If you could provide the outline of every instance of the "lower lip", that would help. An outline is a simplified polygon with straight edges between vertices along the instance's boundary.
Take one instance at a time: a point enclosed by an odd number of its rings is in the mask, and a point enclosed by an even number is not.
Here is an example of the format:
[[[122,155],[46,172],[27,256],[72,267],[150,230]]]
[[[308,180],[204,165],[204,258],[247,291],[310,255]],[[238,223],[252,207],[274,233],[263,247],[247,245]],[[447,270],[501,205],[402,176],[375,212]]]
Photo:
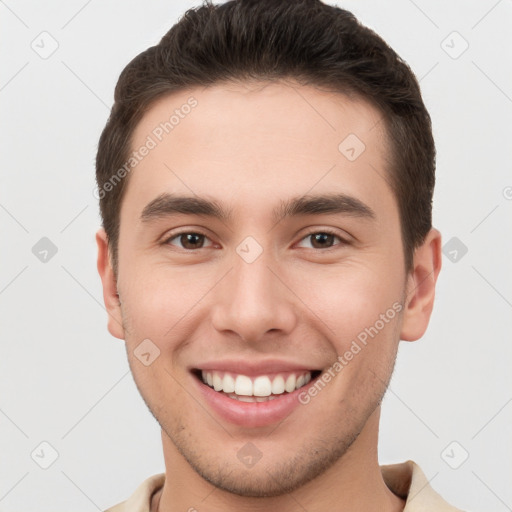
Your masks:
[[[200,391],[209,405],[220,417],[229,422],[244,427],[261,427],[274,424],[283,420],[288,416],[301,404],[298,399],[300,393],[302,393],[315,383],[318,377],[312,380],[306,385],[290,393],[285,393],[272,400],[261,402],[243,402],[230,398],[225,394],[214,390],[193,375],[192,377],[198,386]]]

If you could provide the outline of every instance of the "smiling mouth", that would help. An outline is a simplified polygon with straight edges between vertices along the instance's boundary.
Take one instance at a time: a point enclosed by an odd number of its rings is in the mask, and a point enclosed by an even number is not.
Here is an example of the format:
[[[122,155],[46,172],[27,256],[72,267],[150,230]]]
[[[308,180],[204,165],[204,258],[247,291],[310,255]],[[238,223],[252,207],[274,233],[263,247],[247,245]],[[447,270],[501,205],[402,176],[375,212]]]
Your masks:
[[[321,370],[283,372],[267,375],[261,375],[250,377],[246,375],[214,370],[209,370],[193,369],[192,374],[204,384],[208,386],[215,391],[232,399],[244,402],[264,402],[272,400],[291,393],[305,386],[321,374]]]

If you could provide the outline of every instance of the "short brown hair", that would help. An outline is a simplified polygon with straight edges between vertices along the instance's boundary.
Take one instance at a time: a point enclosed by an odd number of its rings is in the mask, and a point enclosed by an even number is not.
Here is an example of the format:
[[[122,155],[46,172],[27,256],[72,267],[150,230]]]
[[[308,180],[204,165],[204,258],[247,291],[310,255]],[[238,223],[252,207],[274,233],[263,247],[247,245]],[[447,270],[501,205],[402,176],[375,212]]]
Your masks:
[[[270,81],[290,79],[299,84],[326,87],[341,93],[356,94],[380,108],[391,145],[388,178],[399,207],[406,271],[411,269],[414,250],[423,242],[432,224],[432,198],[435,180],[435,149],[430,118],[422,99],[418,82],[410,68],[376,33],[359,23],[352,13],[316,0],[233,0],[214,6],[209,0],[196,9],[188,10],[159,42],[134,58],[122,71],[115,89],[115,100],[110,116],[100,137],[96,161],[96,176],[103,222],[116,270],[121,203],[128,175],[112,186],[112,179],[126,162],[131,148],[131,137],[137,124],[157,99],[174,92],[198,86],[207,86],[226,81]]]

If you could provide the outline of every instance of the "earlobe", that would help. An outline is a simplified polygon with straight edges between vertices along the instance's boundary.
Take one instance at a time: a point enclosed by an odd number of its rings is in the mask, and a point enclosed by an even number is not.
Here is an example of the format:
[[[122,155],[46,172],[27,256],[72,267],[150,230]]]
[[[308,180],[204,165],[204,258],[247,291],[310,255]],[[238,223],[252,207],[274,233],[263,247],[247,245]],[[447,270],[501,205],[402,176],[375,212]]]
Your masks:
[[[122,317],[119,298],[117,290],[117,285],[116,280],[110,259],[108,240],[105,230],[102,227],[96,234],[96,240],[98,249],[97,268],[102,282],[104,303],[108,314],[108,331],[115,337],[121,339],[125,338],[124,329],[122,323]]]
[[[426,330],[429,322],[433,307],[435,295],[435,287],[442,263],[441,242],[441,233],[433,227],[427,235],[423,244],[415,250],[414,256],[413,269],[408,276],[402,328],[400,338],[406,341],[414,341],[422,337]]]

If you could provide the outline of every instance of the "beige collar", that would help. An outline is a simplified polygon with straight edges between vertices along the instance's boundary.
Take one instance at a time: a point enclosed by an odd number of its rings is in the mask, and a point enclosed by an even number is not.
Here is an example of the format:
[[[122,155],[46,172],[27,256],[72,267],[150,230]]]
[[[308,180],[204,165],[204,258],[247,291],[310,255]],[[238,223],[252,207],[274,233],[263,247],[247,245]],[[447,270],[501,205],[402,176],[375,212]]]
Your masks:
[[[383,478],[389,489],[395,494],[406,501],[404,512],[426,512],[435,510],[437,512],[463,512],[450,505],[445,501],[433,490],[424,474],[418,465],[411,461],[398,464],[380,466]],[[159,500],[159,494],[164,484],[166,474],[158,474],[149,478],[142,483],[128,500],[109,509],[104,512],[151,512],[151,504],[157,505]]]

